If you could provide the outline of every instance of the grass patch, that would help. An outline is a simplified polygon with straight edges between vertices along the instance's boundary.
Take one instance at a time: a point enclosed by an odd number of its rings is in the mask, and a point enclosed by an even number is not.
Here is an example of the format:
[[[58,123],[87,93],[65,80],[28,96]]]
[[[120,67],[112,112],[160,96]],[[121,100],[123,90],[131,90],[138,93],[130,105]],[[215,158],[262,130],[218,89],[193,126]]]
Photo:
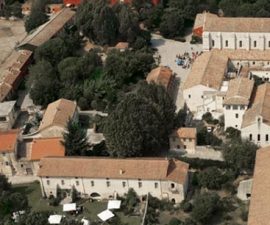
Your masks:
[[[35,182],[33,183],[17,185],[14,185],[12,189],[17,192],[27,195],[31,211],[38,211],[36,212],[45,211],[50,211],[56,213],[65,214],[62,210],[62,205],[56,206],[51,206],[48,204],[48,200],[43,198],[42,196],[39,182]],[[100,221],[97,215],[99,213],[107,208],[107,201],[103,201],[99,202],[98,201],[90,202],[90,201],[86,199],[82,199],[77,202],[78,205],[82,205],[84,208],[84,212],[75,218],[79,219],[84,218],[82,217],[89,219],[91,221]],[[113,212],[119,216],[120,220],[128,225],[140,225],[141,221],[141,217],[135,216],[130,217],[125,215],[121,212],[117,211],[119,212]]]

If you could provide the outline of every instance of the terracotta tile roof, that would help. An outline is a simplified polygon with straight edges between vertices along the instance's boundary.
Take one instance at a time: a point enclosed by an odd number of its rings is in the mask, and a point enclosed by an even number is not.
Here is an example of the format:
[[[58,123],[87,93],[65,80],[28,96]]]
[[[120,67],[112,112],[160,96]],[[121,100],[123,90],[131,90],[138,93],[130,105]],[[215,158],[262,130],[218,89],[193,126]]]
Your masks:
[[[1,153],[6,152],[14,152],[15,150],[16,145],[18,136],[18,130],[9,130],[11,131],[1,132],[0,133],[0,151]]]
[[[174,136],[176,136],[180,138],[191,138],[195,139],[197,134],[196,128],[186,127],[182,127],[180,128],[174,132]]]
[[[248,220],[248,225],[268,225],[270,220],[270,192],[269,194],[270,186],[270,146],[262,148],[257,151],[256,158],[252,189]]]
[[[64,128],[70,118],[73,118],[74,114],[76,111],[76,103],[72,101],[65,99],[61,99],[49,104],[45,112],[42,120],[40,124],[39,130],[42,130],[47,128],[51,126],[59,126]]]
[[[225,72],[227,71],[228,63],[230,61],[238,60],[247,61],[265,61],[270,62],[270,50],[260,51],[262,50],[249,50],[251,51],[243,50],[227,50],[212,49],[211,51],[205,52],[197,58],[193,64],[190,72],[188,75],[183,87],[184,90],[199,85],[203,85],[217,90],[221,87]]]
[[[69,8],[65,8],[60,11],[52,16],[52,17],[49,21],[37,28],[34,32],[30,34],[20,43],[19,47],[23,47],[25,45],[30,45],[36,47],[40,46],[41,45],[50,39],[54,36],[63,28],[65,24],[71,20],[74,16],[75,15],[75,11],[74,11]]]
[[[225,97],[223,104],[232,105],[248,105],[250,101],[250,99],[252,92],[254,84],[254,81],[247,78],[243,78],[239,77],[241,78],[237,78],[230,80],[228,90]]]
[[[5,100],[12,90],[12,86],[6,83],[0,83],[0,102],[3,102]]]
[[[28,159],[31,160],[36,161],[34,160],[39,160],[42,158],[50,156],[65,156],[65,149],[61,142],[61,139],[59,138],[46,138],[42,139],[35,139],[32,141],[29,153]]]
[[[169,84],[172,78],[173,74],[172,70],[168,67],[163,66],[159,66],[151,71],[147,76],[146,80],[148,83],[153,82],[159,85],[161,85],[168,89]]]
[[[119,44],[118,42],[114,48],[121,49],[128,49],[129,47],[129,43],[127,42],[119,42]]]
[[[93,157],[49,157],[41,159],[41,167],[38,173],[38,176],[43,177],[76,177],[99,178],[124,179],[138,179],[161,180],[167,180],[176,182],[182,184],[185,182],[188,172],[189,164],[176,160],[170,160],[162,158],[133,158],[125,159]]]
[[[256,33],[261,33],[270,32],[270,18],[259,18],[237,17],[227,17],[209,16],[209,14],[207,14],[204,26],[204,31],[207,32],[234,32],[241,33],[239,32]]]
[[[205,23],[208,19],[214,17],[212,18],[216,18],[218,16],[215,14],[210,13],[206,12],[202,12],[204,13],[198,13],[196,16],[193,28],[194,29],[201,27],[204,27]]]
[[[202,85],[218,90],[220,89],[225,73],[227,69],[228,58],[222,54],[218,54],[220,53],[216,51],[209,51],[211,52],[206,52],[201,55],[197,58],[193,64],[190,72],[184,84],[184,89],[187,89],[197,85]]]
[[[270,126],[270,83],[266,83],[259,86],[258,87],[256,91],[254,100],[251,107],[245,113],[243,117],[242,128],[246,127],[256,122],[256,118],[260,116],[262,117],[262,121]]]

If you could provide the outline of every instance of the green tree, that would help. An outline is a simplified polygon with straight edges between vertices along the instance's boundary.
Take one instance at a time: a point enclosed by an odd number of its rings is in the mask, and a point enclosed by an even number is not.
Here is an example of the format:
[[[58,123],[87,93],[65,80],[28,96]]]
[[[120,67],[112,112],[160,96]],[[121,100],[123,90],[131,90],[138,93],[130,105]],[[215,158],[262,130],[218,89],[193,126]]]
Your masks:
[[[63,139],[64,139],[62,143],[64,145],[67,157],[68,156],[74,156],[85,155],[88,150],[89,150],[90,146],[88,142],[88,140],[86,130],[84,130],[78,122],[75,122],[71,120],[69,120],[67,124],[66,130],[67,130],[63,135]]]
[[[54,66],[56,66],[60,61],[69,56],[69,52],[68,47],[65,43],[61,38],[57,37],[49,40],[37,48],[34,56],[36,61],[45,60],[49,62]]]
[[[255,163],[256,153],[256,152],[259,147],[253,143],[247,140],[232,140],[232,141],[222,146],[224,158],[227,164],[236,170],[240,170],[238,171],[244,170],[253,171]]]
[[[222,173],[221,172],[217,167],[210,167],[200,172],[197,177],[198,177],[198,182],[200,186],[208,188],[208,189],[212,189],[217,190],[221,189],[222,184],[226,182],[226,180]]]
[[[134,189],[130,188],[127,193],[128,194],[125,194],[123,202],[122,200],[122,205],[121,207],[125,213],[126,214],[131,214],[134,210],[134,208],[138,205],[139,201],[139,199],[136,192],[135,193]]]
[[[222,140],[215,136],[212,131],[209,132],[206,127],[199,127],[197,130],[197,144],[199,145],[203,145],[220,146],[222,144]]]
[[[30,95],[33,100],[35,104],[44,106],[54,101],[58,98],[58,95],[59,83],[57,75],[54,69],[50,63],[44,60],[42,60],[30,68],[29,77],[27,81],[27,85],[30,90]]]
[[[0,175],[0,193],[2,193],[4,191],[9,191],[11,189],[11,185],[8,181],[7,177],[5,175],[1,174]]]
[[[160,31],[163,36],[167,38],[173,38],[182,35],[184,30],[184,19],[182,14],[180,10],[170,8],[166,10],[162,18],[162,21],[160,25]]]
[[[26,19],[25,24],[25,28],[28,33],[39,26],[44,23],[48,20],[48,17],[45,12],[46,1],[42,0],[35,0],[32,5],[30,14]]]
[[[221,207],[221,202],[219,196],[215,193],[203,193],[201,194],[196,196],[194,200],[194,207],[191,214],[191,217],[195,220],[203,224],[208,224],[217,211],[219,211]]]
[[[122,157],[156,155],[160,153],[160,151],[168,147],[168,136],[172,131],[174,115],[170,117],[167,113],[173,114],[174,104],[162,86],[155,87],[149,84],[148,88],[153,90],[150,92],[153,96],[141,96],[142,90],[139,90],[137,95],[136,93],[127,95],[122,102],[119,103],[116,108],[108,117],[105,123],[104,130],[104,134],[106,138],[106,143],[111,154],[115,156]],[[159,97],[154,96],[156,93]],[[166,110],[164,106],[170,106],[166,108]],[[143,92],[147,94],[147,91]]]
[[[50,212],[33,212],[29,213],[28,215],[28,213],[21,216],[18,223],[15,224],[19,225],[49,225],[48,220],[48,218],[50,214]]]
[[[238,9],[240,5],[240,0],[222,0],[219,2],[219,6],[223,11],[225,15],[226,16],[228,17],[233,16],[233,17],[238,15]]]
[[[239,130],[232,127],[228,127],[225,132],[226,134],[226,138],[233,139],[240,139],[241,137],[241,131],[239,131]]]

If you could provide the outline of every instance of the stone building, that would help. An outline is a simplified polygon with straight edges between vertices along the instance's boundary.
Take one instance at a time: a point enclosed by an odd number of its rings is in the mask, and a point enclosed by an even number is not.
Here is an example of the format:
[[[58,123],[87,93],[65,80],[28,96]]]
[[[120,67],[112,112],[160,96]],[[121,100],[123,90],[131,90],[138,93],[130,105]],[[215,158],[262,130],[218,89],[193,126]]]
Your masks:
[[[132,187],[140,197],[149,194],[160,199],[167,199],[173,202],[178,203],[184,200],[187,192],[188,184],[188,172],[189,164],[173,159],[155,158],[143,158],[121,159],[90,157],[50,157],[41,159],[40,168],[38,174],[40,178],[41,189],[44,196],[57,195],[57,191],[61,190],[69,193],[74,187],[82,197],[88,197],[96,199],[105,199],[112,198],[117,195],[122,196]]]

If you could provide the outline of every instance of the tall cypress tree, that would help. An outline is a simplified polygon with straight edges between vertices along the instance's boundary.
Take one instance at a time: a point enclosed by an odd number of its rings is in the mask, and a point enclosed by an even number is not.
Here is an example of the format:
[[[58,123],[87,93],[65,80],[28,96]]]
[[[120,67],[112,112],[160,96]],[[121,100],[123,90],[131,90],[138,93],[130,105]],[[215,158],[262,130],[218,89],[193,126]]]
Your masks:
[[[67,157],[68,156],[76,156],[85,155],[87,150],[89,150],[90,146],[88,142],[87,134],[85,129],[83,129],[79,123],[71,120],[69,120],[66,127],[67,131],[65,133],[64,131],[63,137],[64,139],[62,143],[64,145]]]

